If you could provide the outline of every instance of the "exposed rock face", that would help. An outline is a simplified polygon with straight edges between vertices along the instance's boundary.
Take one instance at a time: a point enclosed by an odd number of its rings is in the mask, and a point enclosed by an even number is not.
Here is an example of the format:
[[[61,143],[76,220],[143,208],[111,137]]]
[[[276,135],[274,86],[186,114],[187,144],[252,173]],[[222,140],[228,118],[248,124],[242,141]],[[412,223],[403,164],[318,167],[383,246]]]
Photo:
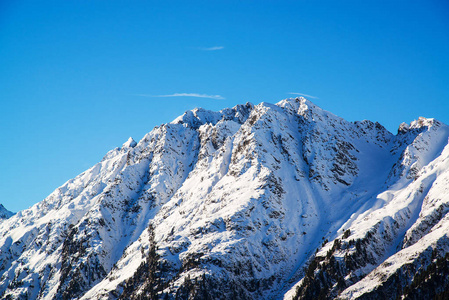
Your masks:
[[[351,123],[323,110],[304,98],[283,100],[275,105],[264,103],[255,106],[249,103],[217,112],[196,109],[187,112],[172,122],[155,128],[137,143],[131,138],[121,147],[109,151],[102,161],[57,189],[42,202],[0,223],[0,298],[29,299],[241,299],[294,298],[371,298],[387,293],[406,295],[415,286],[430,288],[416,278],[422,274],[442,274],[426,269],[444,265],[441,260],[448,253],[449,169],[448,127],[437,120],[421,118],[410,124],[401,124],[397,135],[392,134],[379,124],[367,121]]]

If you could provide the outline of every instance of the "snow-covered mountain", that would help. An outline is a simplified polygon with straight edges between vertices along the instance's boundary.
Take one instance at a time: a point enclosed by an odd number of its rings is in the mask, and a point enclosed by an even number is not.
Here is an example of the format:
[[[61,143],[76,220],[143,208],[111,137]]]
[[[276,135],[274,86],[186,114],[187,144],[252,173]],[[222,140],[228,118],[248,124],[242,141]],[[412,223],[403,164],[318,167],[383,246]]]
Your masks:
[[[437,120],[421,118],[409,124],[402,123],[395,136],[379,124],[369,121],[349,122],[318,107],[304,98],[283,100],[275,105],[264,103],[255,106],[249,103],[215,112],[198,109],[187,112],[170,123],[155,128],[137,143],[131,138],[121,147],[109,151],[102,161],[57,189],[43,201],[0,223],[0,299],[317,299],[362,299],[412,297],[417,288],[425,296],[445,295],[449,289],[449,214],[449,127]]]
[[[3,222],[1,221],[10,217],[15,214],[13,212],[9,211],[1,204],[0,205],[0,222]]]

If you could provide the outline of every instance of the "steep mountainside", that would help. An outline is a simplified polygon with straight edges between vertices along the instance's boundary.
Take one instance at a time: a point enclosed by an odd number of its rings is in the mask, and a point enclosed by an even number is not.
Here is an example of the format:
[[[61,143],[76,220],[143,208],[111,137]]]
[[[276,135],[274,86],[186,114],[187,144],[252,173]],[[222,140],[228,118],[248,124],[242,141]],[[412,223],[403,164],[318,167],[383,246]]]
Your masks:
[[[401,124],[397,135],[392,134],[379,124],[370,121],[348,122],[316,106],[305,98],[286,99],[274,105],[265,102],[255,106],[249,103],[217,112],[196,109],[187,112],[172,122],[155,128],[137,143],[131,137],[122,147],[109,151],[102,161],[57,189],[43,201],[0,223],[0,296],[6,299],[278,299],[350,298],[373,299],[383,295],[408,295],[415,286],[440,296],[449,289],[447,268],[443,269],[449,250],[449,149],[448,145],[449,127],[436,120],[421,118],[409,124]],[[440,290],[425,285],[423,278],[441,276]]]
[[[12,216],[13,215],[15,214],[9,211],[1,204],[0,205],[0,223],[3,220],[8,218]]]

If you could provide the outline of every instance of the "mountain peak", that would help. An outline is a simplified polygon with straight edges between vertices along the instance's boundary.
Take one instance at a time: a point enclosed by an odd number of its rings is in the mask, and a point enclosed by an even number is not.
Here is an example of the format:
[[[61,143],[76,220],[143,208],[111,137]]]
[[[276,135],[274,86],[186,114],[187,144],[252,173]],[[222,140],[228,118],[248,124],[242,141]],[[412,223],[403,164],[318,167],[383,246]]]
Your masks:
[[[285,99],[275,104],[278,106],[288,110],[296,114],[301,116],[305,119],[309,121],[318,122],[329,122],[348,123],[347,121],[340,117],[330,112],[323,109],[304,97],[298,97],[292,98]]]
[[[428,127],[437,126],[441,125],[441,122],[433,118],[431,118],[419,117],[418,120],[415,120],[411,122],[410,127],[411,129],[416,128]]]
[[[288,98],[280,101],[275,105],[285,108],[289,108],[293,109],[297,111],[301,110],[302,111],[312,110],[318,107],[313,103],[309,100],[304,97],[297,97],[295,98]]]
[[[123,149],[124,148],[134,148],[137,144],[133,138],[132,137],[128,137],[130,138],[123,144],[121,148]]]
[[[14,213],[10,211],[8,211],[1,203],[0,206],[0,219],[5,219],[9,218],[14,215]]]
[[[196,129],[202,125],[206,123],[210,123],[214,124],[219,121],[221,117],[220,113],[215,112],[201,108],[194,108],[196,109],[186,111],[185,113],[177,118],[170,123],[173,124],[185,124],[190,127]]]
[[[232,108],[227,108],[217,112],[212,111],[201,108],[196,108],[192,110],[187,111],[182,115],[177,118],[170,123],[172,124],[184,124],[194,129],[198,129],[202,125],[208,123],[213,125],[217,124],[221,120],[231,120],[235,121],[241,125],[248,117],[254,106],[252,103],[247,102],[246,104],[242,105],[237,105]]]
[[[412,130],[420,130],[424,128],[425,127],[429,128],[434,127],[440,127],[443,123],[433,118],[431,118],[419,117],[418,120],[414,120],[409,124],[404,122],[400,124],[399,128],[398,129],[398,133],[403,134]]]

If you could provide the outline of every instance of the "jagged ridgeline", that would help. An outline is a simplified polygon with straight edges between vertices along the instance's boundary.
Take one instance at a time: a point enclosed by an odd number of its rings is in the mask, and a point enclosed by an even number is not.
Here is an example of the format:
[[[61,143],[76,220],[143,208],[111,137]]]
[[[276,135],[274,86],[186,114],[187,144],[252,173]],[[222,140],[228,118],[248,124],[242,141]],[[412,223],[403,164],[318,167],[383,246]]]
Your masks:
[[[408,124],[402,123],[396,135],[391,133],[378,123],[367,121],[349,122],[318,107],[304,98],[284,100],[274,105],[266,103],[240,105],[217,112],[195,109],[168,123],[155,128],[138,142],[130,138],[122,147],[111,150],[99,163],[57,189],[45,199],[28,209],[0,220],[0,299],[401,299],[443,299],[448,296],[449,210],[449,127],[437,120],[421,118]]]

